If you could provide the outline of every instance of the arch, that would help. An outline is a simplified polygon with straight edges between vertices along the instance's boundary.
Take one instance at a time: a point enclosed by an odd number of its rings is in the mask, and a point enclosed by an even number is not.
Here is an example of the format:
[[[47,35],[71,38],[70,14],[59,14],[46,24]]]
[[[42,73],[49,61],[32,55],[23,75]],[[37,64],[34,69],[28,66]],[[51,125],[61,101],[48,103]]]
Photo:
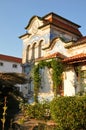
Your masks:
[[[43,51],[42,47],[45,43],[45,40],[43,39],[42,38],[39,42],[38,49],[38,58],[42,57],[43,55]]]
[[[35,59],[35,55],[36,45],[38,43],[35,42],[32,47],[32,52],[31,59]]]
[[[39,43],[38,48],[38,57],[39,59],[42,55],[41,51],[42,53],[42,41],[43,41],[42,39]]]
[[[28,45],[26,51],[26,61],[29,61],[30,59],[30,45]]]

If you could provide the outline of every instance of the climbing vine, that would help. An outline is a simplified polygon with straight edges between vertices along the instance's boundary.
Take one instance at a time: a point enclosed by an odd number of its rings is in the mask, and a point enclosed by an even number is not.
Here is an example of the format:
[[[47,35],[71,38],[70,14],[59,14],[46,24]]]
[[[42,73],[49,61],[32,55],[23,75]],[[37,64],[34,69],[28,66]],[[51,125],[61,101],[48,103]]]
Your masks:
[[[56,96],[58,91],[60,91],[58,89],[61,84],[62,80],[61,76],[62,78],[63,66],[61,60],[59,59],[56,61],[54,58],[51,63],[52,69],[52,75],[53,85],[54,95]]]
[[[57,59],[53,59],[50,61],[41,61],[36,65],[34,67],[34,72],[33,76],[34,84],[34,96],[35,102],[38,102],[38,99],[37,99],[40,86],[41,86],[41,76],[39,72],[39,70],[45,67],[45,66],[49,68],[52,68],[52,74],[53,86],[54,94],[56,97],[58,90],[58,88],[62,81],[61,75],[62,75],[63,70],[63,66],[60,59],[56,60]]]
[[[38,102],[37,96],[38,98],[38,93],[40,85],[41,79],[39,72],[39,65],[35,65],[34,68],[34,72],[33,76],[34,80],[34,98],[35,102]]]
[[[84,94],[84,90],[86,87],[85,78],[86,80],[86,71],[81,69],[83,68],[80,66],[75,66],[75,70],[77,77],[77,82],[78,80],[80,87],[81,85],[80,92],[79,91],[80,95]]]

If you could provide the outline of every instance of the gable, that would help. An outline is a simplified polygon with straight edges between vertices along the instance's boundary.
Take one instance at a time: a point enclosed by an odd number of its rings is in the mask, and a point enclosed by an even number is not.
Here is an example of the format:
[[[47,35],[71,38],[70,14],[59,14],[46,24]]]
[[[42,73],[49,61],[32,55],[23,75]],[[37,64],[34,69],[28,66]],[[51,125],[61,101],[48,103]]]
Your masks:
[[[32,18],[29,22],[25,29],[27,30],[29,34],[36,34],[39,28],[39,27],[43,25],[43,21],[41,20],[42,19],[37,16],[36,16],[32,17]]]
[[[48,54],[52,54],[58,52],[66,56],[68,55],[67,50],[68,49],[65,49],[64,45],[65,47],[65,43],[63,42],[62,41],[60,38],[58,38],[56,39],[52,42],[48,52]]]

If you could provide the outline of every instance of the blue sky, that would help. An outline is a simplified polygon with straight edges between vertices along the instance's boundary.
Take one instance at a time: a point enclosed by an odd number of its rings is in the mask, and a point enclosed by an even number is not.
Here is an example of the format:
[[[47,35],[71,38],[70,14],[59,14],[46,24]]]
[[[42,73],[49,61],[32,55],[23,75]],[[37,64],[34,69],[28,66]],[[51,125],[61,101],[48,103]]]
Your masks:
[[[22,39],[21,41],[18,37],[25,33],[26,31],[24,28],[26,27],[31,17],[32,17],[35,15],[42,17],[51,12],[53,12],[75,23],[80,25],[81,26],[80,30],[85,37],[86,33],[86,13],[85,15],[86,9],[86,0],[0,0],[0,54],[11,55],[11,56],[22,57]]]

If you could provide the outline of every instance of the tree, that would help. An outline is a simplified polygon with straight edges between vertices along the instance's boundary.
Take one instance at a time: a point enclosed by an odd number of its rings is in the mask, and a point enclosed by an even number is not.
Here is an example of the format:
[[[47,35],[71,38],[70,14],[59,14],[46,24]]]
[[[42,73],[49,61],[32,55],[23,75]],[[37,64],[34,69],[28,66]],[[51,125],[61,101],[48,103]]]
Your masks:
[[[25,84],[27,81],[27,79],[26,79],[24,74],[18,73],[0,73],[0,93],[2,93],[6,94],[10,91],[12,91],[16,89],[15,85],[18,84]]]
[[[0,120],[2,119],[3,122],[4,117],[6,121],[5,124],[6,130],[8,130],[10,126],[10,122],[12,118],[13,119],[15,115],[15,114],[19,112],[19,100],[17,99],[21,99],[17,97],[22,97],[21,93],[19,92],[16,86],[18,84],[25,84],[27,81],[26,76],[24,74],[16,73],[0,73]],[[8,99],[6,101],[7,106],[6,117],[3,113],[5,112],[3,112],[3,108],[5,108],[4,105],[4,98]],[[0,122],[0,129],[2,129],[2,123]],[[2,117],[3,115],[3,119]]]

